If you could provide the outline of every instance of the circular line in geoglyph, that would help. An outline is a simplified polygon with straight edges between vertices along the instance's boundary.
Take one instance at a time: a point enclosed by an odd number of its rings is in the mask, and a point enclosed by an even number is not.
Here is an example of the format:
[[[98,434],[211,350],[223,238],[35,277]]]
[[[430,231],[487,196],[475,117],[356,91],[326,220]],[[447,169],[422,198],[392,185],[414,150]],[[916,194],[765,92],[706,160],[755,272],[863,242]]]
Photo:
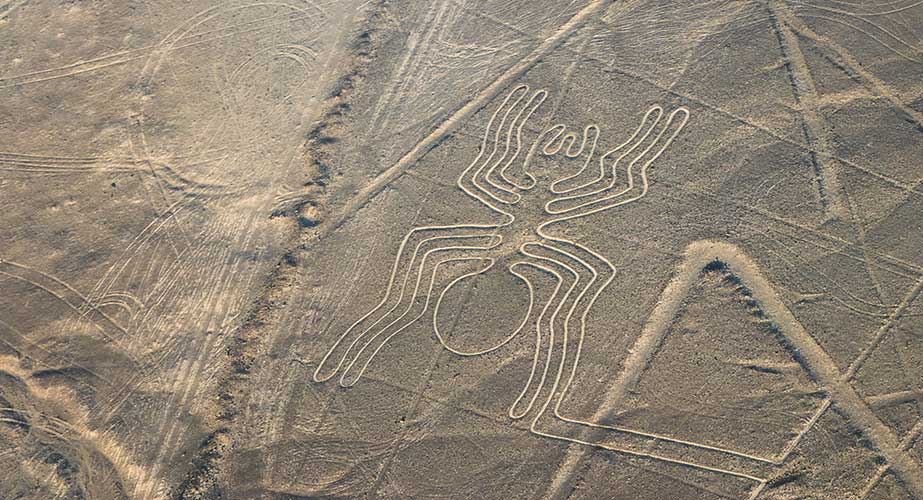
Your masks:
[[[530,431],[541,436],[663,461],[684,466],[746,479],[757,483],[750,496],[754,499],[766,485],[766,479],[744,472],[555,434],[538,428],[539,421],[551,406],[555,419],[583,427],[603,429],[715,452],[756,462],[776,465],[779,461],[738,451],[615,426],[571,418],[562,414],[561,405],[572,385],[577,372],[586,329],[586,318],[593,305],[613,279],[615,268],[608,259],[579,242],[547,234],[546,229],[553,224],[572,220],[633,203],[647,195],[649,187],[648,169],[665,151],[686,125],[689,117],[689,110],[681,106],[669,114],[661,129],[651,138],[663,118],[663,108],[654,105],[644,114],[638,127],[627,141],[600,157],[600,174],[589,182],[565,189],[557,188],[562,182],[577,178],[585,172],[595,150],[597,129],[591,126],[584,129],[580,148],[576,147],[577,135],[560,124],[543,131],[524,159],[523,171],[531,181],[535,180],[527,168],[538,146],[543,145],[542,155],[553,156],[563,151],[566,158],[579,158],[590,143],[590,157],[573,176],[553,181],[552,193],[568,195],[555,198],[544,206],[545,213],[551,217],[534,229],[539,241],[522,243],[518,253],[529,259],[510,264],[510,271],[515,273],[515,266],[529,266],[555,276],[558,282],[535,323],[536,337],[530,375],[507,412],[512,419],[523,418],[532,410],[547,385],[558,334],[555,326],[564,310],[560,359],[548,395],[531,421]],[[391,294],[407,243],[416,233],[427,231],[476,230],[477,234],[462,235],[470,237],[497,237],[497,244],[479,250],[488,251],[498,246],[503,236],[492,232],[514,224],[515,216],[494,204],[515,205],[521,198],[521,194],[512,201],[504,200],[501,193],[513,191],[494,180],[494,174],[501,163],[500,177],[519,156],[521,149],[521,132],[526,122],[547,97],[544,91],[536,92],[514,116],[528,94],[528,86],[519,86],[509,93],[491,117],[477,156],[460,175],[456,184],[462,191],[504,218],[504,222],[493,224],[466,224],[414,228],[406,235],[399,249],[384,298],[379,305],[354,324],[353,328],[384,306]],[[440,292],[435,311],[448,289],[464,279],[484,273],[496,263],[492,257],[445,259],[437,263],[430,278],[422,311],[378,344],[352,380],[346,376],[363,353],[375,340],[409,313],[413,301],[401,316],[383,328],[368,340],[341,376],[341,385],[354,385],[387,342],[427,313],[433,290],[436,270],[442,263],[458,260],[481,260],[488,263],[481,269],[458,277]],[[410,258],[398,303],[364,332],[364,336],[399,306],[419,252],[424,242],[455,239],[461,235],[431,237],[418,244]],[[449,346],[440,331],[434,315],[433,328],[441,346],[461,356],[473,356],[496,350],[509,342],[524,329],[524,323],[498,345],[482,351],[464,352]],[[627,186],[613,194],[620,162],[639,150],[625,168]],[[569,356],[570,326],[575,317],[580,317],[577,343],[573,356]],[[610,168],[610,180],[601,187],[594,185],[605,179],[607,159],[620,152]],[[530,281],[519,275],[527,284],[530,296],[529,316],[534,308],[535,292]],[[579,200],[581,204],[563,209],[553,209],[551,204]],[[417,297],[424,272],[421,264],[412,296]],[[549,257],[529,251],[530,246],[547,250],[558,257]],[[566,280],[559,268],[572,276],[572,281],[563,295],[561,290]],[[503,153],[494,161],[504,129],[506,133]],[[782,459],[797,445],[797,437],[786,449]],[[337,347],[336,343],[323,359],[322,366]],[[429,255],[442,250],[436,247],[424,255],[424,262]],[[357,338],[344,355],[341,363],[357,343]],[[542,361],[542,347],[547,338],[546,354]],[[540,378],[536,381],[540,361],[543,365]],[[514,154],[509,154],[515,131]],[[486,154],[492,131],[491,152]],[[329,379],[340,369],[340,365],[324,380]],[[577,262],[577,267],[571,266],[567,261]],[[547,336],[542,327],[547,321]],[[636,176],[640,178],[640,186],[636,186]],[[544,144],[539,141],[550,135]]]
[[[375,356],[389,340],[427,313],[436,269],[445,262],[459,259],[444,260],[436,264],[422,312],[385,337],[371,353],[351,381],[348,375],[357,362],[376,340],[408,315],[419,292],[427,259],[432,253],[450,250],[489,250],[498,246],[502,239],[502,235],[477,234],[437,236],[421,240],[410,255],[395,304],[376,319],[349,344],[330,374],[320,374],[336,350],[354,330],[384,307],[392,296],[407,244],[415,234],[425,231],[450,231],[462,229],[491,230],[514,224],[515,217],[492,203],[485,196],[501,204],[515,204],[522,196],[496,183],[491,176],[501,164],[500,177],[506,179],[505,172],[520,154],[522,130],[528,120],[548,96],[545,90],[537,91],[520,107],[529,92],[529,86],[519,85],[511,91],[492,115],[484,134],[477,156],[458,178],[457,185],[462,191],[497,213],[506,216],[506,221],[498,224],[466,224],[415,228],[406,235],[398,250],[384,295],[380,303],[348,327],[326,353],[314,371],[314,381],[321,382],[328,380],[343,368],[339,384],[347,386],[354,385],[361,377]],[[428,250],[419,265],[410,302],[399,316],[373,332],[378,325],[389,318],[404,302],[410,275],[415,267],[419,253],[425,244],[436,241],[484,237],[497,237],[497,243],[483,247],[447,247]],[[567,157],[575,158],[581,155],[588,142],[592,142],[591,150],[595,151],[600,129],[594,125],[586,127],[580,148],[575,148],[576,134],[563,134],[565,127],[557,124],[548,130],[556,135],[543,147],[543,154],[551,156],[563,148]],[[641,194],[611,205],[618,206],[632,202],[645,196],[647,187],[646,169],[663,152],[685,123],[689,112],[682,108],[673,113],[670,120],[655,139],[629,167],[629,190],[634,187],[631,167],[655,146],[678,112],[684,112],[684,120],[657,153],[643,165],[641,174],[644,186]],[[458,277],[440,292],[436,304],[433,323],[437,338],[444,347],[457,354],[473,356],[496,350],[509,342],[524,328],[525,322],[499,344],[482,351],[465,352],[449,347],[438,328],[435,315],[447,290],[463,279],[484,273],[494,265],[494,260],[488,259],[489,264],[481,270]],[[530,253],[524,244],[518,249],[524,256],[558,265],[568,270],[574,277],[573,283],[558,304],[551,316],[549,350],[553,347],[553,323],[580,282],[580,273],[560,261]],[[564,254],[591,271],[592,276],[589,282],[579,294],[568,312],[566,324],[574,313],[577,305],[598,277],[599,272],[588,262],[563,250],[547,245],[540,245],[550,250]],[[615,269],[607,259],[575,242],[547,236],[541,232],[549,223],[577,218],[587,214],[573,214],[565,218],[553,219],[535,229],[539,236],[587,252],[610,268]],[[547,379],[552,352],[548,352],[541,379],[529,404],[523,412],[523,416],[532,408]],[[536,355],[530,375],[520,396],[510,408],[511,416],[520,414],[515,409],[533,383],[538,360]],[[562,282],[561,274],[546,266],[537,265],[526,261],[513,263],[510,270],[516,274],[514,266],[529,265],[553,274]],[[659,119],[662,109],[658,105],[645,114],[639,127],[626,144],[636,137],[652,113],[656,111]],[[551,304],[547,303],[536,325],[538,349],[541,342],[541,324]],[[587,203],[570,211],[620,197],[624,192]],[[514,201],[506,201],[487,187],[514,195]],[[523,170],[532,184],[536,181],[525,165],[531,157],[531,150],[524,163]],[[527,280],[530,296],[529,314],[534,304],[534,290]],[[503,151],[495,161],[504,129],[506,132]],[[364,343],[347,365],[348,357],[364,339]],[[598,290],[586,308],[587,312],[602,290]],[[646,139],[656,124],[656,120],[641,139]],[[555,149],[552,143],[561,136],[561,144]],[[484,158],[492,134],[491,152]],[[592,151],[587,161],[581,168],[581,173],[592,159]],[[596,206],[590,214],[609,208]],[[514,136],[516,145],[511,156],[510,151]],[[545,206],[546,214],[556,215]],[[464,184],[467,179],[475,191]],[[628,153],[640,146],[640,140]],[[478,182],[482,176],[486,184]],[[467,178],[476,165],[474,174]],[[500,116],[499,125],[494,126]]]
[[[503,347],[515,338],[529,322],[534,304],[534,289],[530,280],[520,272],[516,271],[515,266],[520,265],[528,265],[528,263],[518,262],[509,266],[508,271],[525,283],[529,293],[528,306],[521,322],[510,334],[501,341],[487,348],[473,351],[464,351],[450,346],[440,331],[438,325],[438,318],[443,299],[452,287],[465,279],[480,275],[492,268],[494,263],[492,260],[490,266],[480,270],[462,275],[456,278],[443,288],[434,306],[432,317],[432,324],[434,333],[437,339],[446,350],[460,356],[477,356],[487,354]]]
[[[490,117],[477,156],[463,171],[455,184],[460,190],[505,219],[495,224],[462,224],[413,228],[402,240],[381,302],[351,325],[330,348],[314,372],[314,381],[327,381],[341,371],[340,385],[351,386],[358,382],[378,352],[393,338],[428,313],[438,269],[447,262],[484,261],[485,266],[452,279],[439,293],[433,308],[432,326],[437,340],[447,350],[459,356],[480,356],[503,347],[524,330],[535,311],[535,289],[532,282],[516,268],[527,266],[555,277],[556,285],[534,321],[535,343],[529,375],[507,411],[511,419],[522,419],[535,408],[543,391],[548,393],[530,424],[530,431],[545,437],[605,449],[755,481],[758,486],[750,493],[753,499],[763,488],[767,480],[749,473],[641,451],[616,447],[541,430],[537,426],[550,407],[556,420],[584,427],[609,430],[722,454],[764,464],[778,465],[779,459],[762,457],[726,448],[564,416],[560,407],[572,387],[578,370],[589,311],[614,278],[615,268],[609,259],[579,242],[547,233],[552,224],[574,220],[636,202],[647,195],[649,188],[648,170],[686,126],[691,112],[680,106],[664,118],[664,109],[656,104],[645,111],[635,132],[623,143],[598,157],[599,170],[594,179],[565,188],[559,186],[584,176],[596,151],[600,127],[588,125],[579,136],[560,123],[541,132],[523,160],[523,172],[530,183],[517,184],[505,174],[522,153],[522,128],[548,96],[544,89],[529,95],[529,87],[521,84],[510,92]],[[524,258],[509,265],[508,270],[527,284],[529,303],[523,322],[498,343],[481,350],[464,351],[451,346],[441,332],[436,318],[446,292],[462,281],[485,273],[498,262],[492,254],[504,239],[496,232],[516,223],[516,216],[499,206],[517,204],[525,192],[535,187],[536,178],[527,168],[539,148],[543,156],[587,157],[576,173],[553,181],[548,189],[557,196],[543,206],[547,219],[533,228],[537,240],[521,243],[516,252]],[[397,301],[354,339],[329,375],[319,375],[333,353],[350,333],[385,307],[395,292]],[[430,255],[453,250],[485,253],[489,256],[445,258],[433,264],[424,295],[419,294]],[[481,246],[436,246],[419,256],[425,244],[475,238],[489,239],[492,243]],[[410,302],[396,319],[391,317],[405,301],[410,275],[417,270]],[[631,155],[625,170],[626,186],[616,190],[619,165]],[[407,246],[414,237],[427,233],[437,234],[420,240],[408,257]],[[423,299],[422,310],[414,318],[404,321],[419,298]],[[406,265],[399,292],[395,291],[401,265]],[[569,347],[574,336],[570,326],[578,320],[575,348]],[[363,339],[364,343],[344,369],[344,364]],[[560,349],[560,361],[552,368],[555,350]],[[572,207],[554,208],[564,202],[578,202]],[[350,374],[363,357],[363,361],[354,376]],[[798,439],[785,448],[788,453],[797,443]]]

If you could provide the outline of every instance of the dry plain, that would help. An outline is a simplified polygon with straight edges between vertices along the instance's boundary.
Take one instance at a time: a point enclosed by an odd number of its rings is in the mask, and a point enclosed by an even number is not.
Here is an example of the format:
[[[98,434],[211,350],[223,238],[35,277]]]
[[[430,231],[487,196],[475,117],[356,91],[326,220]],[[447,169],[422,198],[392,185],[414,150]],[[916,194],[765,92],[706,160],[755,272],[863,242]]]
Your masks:
[[[319,0],[254,1],[232,0],[0,0],[0,499],[570,498],[575,499],[923,500],[923,63],[923,3],[916,0],[572,0]]]

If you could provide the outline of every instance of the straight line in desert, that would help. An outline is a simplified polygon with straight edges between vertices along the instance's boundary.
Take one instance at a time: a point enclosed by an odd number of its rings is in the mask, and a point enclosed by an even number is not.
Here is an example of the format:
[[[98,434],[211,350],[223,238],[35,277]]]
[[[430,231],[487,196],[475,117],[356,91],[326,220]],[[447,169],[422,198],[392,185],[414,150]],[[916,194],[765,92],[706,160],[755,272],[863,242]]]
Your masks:
[[[818,92],[810,69],[807,64],[797,36],[790,27],[792,15],[779,2],[771,1],[766,4],[784,56],[787,60],[794,93],[805,127],[805,134],[810,148],[818,151],[822,154],[811,154],[818,169],[816,182],[823,207],[829,217],[842,218],[847,215],[847,208],[842,199],[842,191],[836,169],[836,161],[831,150],[829,132],[823,117],[818,110]]]
[[[918,112],[900,99],[896,90],[892,88],[868,69],[864,68],[848,50],[830,38],[822,36],[810,28],[806,23],[789,13],[786,17],[785,22],[796,34],[815,43],[817,47],[829,55],[834,62],[846,68],[855,75],[863,79],[867,87],[877,94],[890,102],[894,108],[904,114],[907,120],[914,124],[917,129],[923,131],[923,113]],[[783,6],[787,12],[789,10]]]
[[[908,184],[900,180],[886,175],[850,160],[816,148],[809,144],[805,144],[787,137],[767,127],[752,121],[746,117],[734,113],[711,102],[687,93],[674,90],[641,73],[634,72],[629,69],[619,67],[597,57],[581,54],[565,46],[564,50],[569,51],[573,57],[583,60],[602,64],[605,72],[618,74],[634,80],[642,82],[676,97],[698,105],[709,110],[725,116],[734,121],[759,131],[781,142],[827,159],[837,161],[843,166],[863,173],[902,190],[909,196],[914,195],[923,196],[923,191],[918,190],[919,183]],[[483,18],[499,23],[505,27],[516,31],[524,36],[532,36],[531,34],[514,26],[501,22],[489,16],[481,14]],[[893,92],[884,95],[890,100]],[[867,72],[861,75],[874,76]],[[795,26],[789,26],[793,29],[800,29]],[[876,85],[882,85],[878,79]],[[886,87],[875,87],[884,89]]]
[[[837,365],[830,356],[810,335],[778,298],[772,286],[762,274],[756,263],[731,244],[706,240],[692,243],[689,247],[676,275],[663,292],[640,335],[623,364],[623,370],[590,422],[598,422],[610,419],[623,400],[624,396],[636,385],[669,331],[671,322],[701,271],[712,262],[721,262],[749,288],[762,309],[777,327],[783,340],[809,374],[827,394],[827,399],[810,423],[811,424],[832,404],[848,421],[864,435],[871,445],[885,460],[884,468],[892,470],[914,499],[923,499],[923,469],[906,453],[906,447],[888,427],[884,425],[848,382],[857,368],[852,368],[842,375]],[[592,447],[571,445],[552,479],[546,498],[566,498],[583,459],[592,451]],[[873,343],[864,352],[871,352],[888,329],[883,326]],[[765,481],[750,494],[750,500],[757,498],[765,485]],[[782,462],[794,446],[789,445],[778,462]],[[811,426],[809,424],[793,443],[796,444]],[[865,357],[859,356],[853,367],[860,366]],[[909,303],[915,295],[911,294],[903,303]]]
[[[555,32],[521,60],[506,70],[489,85],[459,108],[438,127],[423,139],[417,143],[394,164],[382,172],[370,183],[361,189],[338,211],[329,215],[314,234],[316,239],[320,239],[332,233],[370,201],[386,187],[410,168],[446,137],[453,133],[466,119],[484,107],[516,79],[520,77],[533,67],[544,57],[561,45],[580,28],[593,18],[601,13],[612,0],[594,0],[574,15]]]

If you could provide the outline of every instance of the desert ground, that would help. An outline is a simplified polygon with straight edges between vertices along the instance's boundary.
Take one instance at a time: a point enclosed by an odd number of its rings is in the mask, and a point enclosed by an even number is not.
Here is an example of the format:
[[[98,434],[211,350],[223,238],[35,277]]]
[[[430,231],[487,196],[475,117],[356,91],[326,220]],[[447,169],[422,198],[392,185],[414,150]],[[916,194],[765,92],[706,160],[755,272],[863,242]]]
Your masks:
[[[367,0],[0,0],[0,499],[206,499],[395,498],[702,500],[923,500],[923,2],[916,0]]]

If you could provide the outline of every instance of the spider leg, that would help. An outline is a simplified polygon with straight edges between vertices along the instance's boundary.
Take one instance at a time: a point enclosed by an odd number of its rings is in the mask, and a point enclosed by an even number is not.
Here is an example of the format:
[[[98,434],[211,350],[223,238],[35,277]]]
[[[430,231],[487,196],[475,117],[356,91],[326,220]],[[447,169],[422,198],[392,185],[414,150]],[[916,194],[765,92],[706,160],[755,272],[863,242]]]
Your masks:
[[[434,249],[456,246],[469,246],[489,248],[499,243],[499,237],[491,234],[492,226],[471,226],[438,226],[415,228],[406,235],[397,252],[388,281],[379,303],[345,329],[326,352],[314,371],[313,378],[315,382],[322,382],[330,379],[346,365],[349,359],[361,345],[361,340],[375,330],[377,326],[388,323],[387,318],[396,312],[402,310],[413,300],[414,278],[421,268],[424,255]]]

